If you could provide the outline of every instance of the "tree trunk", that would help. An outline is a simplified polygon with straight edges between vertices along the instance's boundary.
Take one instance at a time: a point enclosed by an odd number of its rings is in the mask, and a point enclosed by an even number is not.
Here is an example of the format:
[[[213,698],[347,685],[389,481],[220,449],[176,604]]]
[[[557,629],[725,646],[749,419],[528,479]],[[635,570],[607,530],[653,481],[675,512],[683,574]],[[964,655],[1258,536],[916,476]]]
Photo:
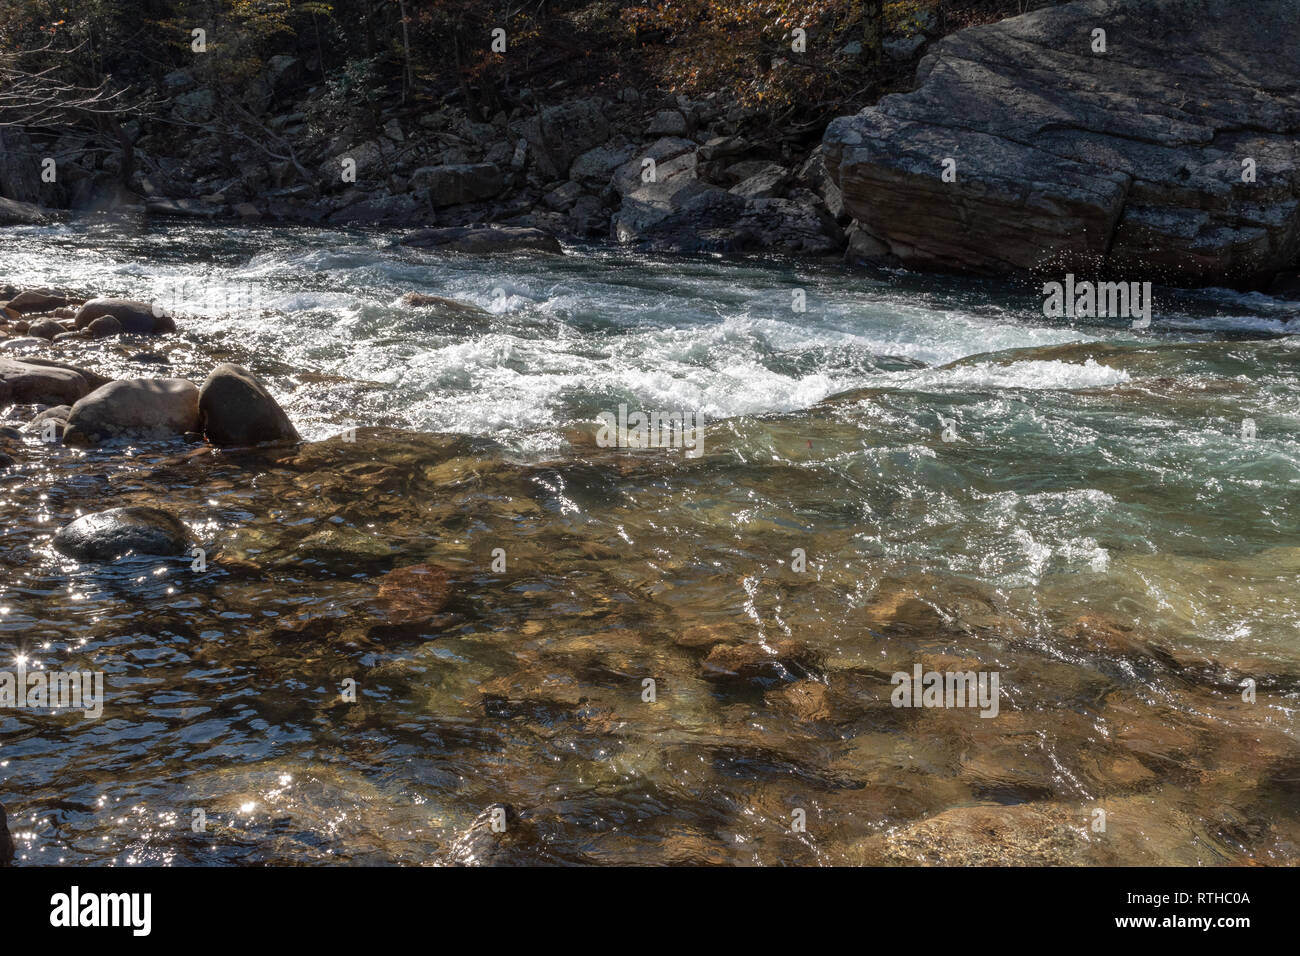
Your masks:
[[[863,0],[864,27],[861,56],[864,63],[877,73],[881,67],[883,35],[883,10],[884,0]]]

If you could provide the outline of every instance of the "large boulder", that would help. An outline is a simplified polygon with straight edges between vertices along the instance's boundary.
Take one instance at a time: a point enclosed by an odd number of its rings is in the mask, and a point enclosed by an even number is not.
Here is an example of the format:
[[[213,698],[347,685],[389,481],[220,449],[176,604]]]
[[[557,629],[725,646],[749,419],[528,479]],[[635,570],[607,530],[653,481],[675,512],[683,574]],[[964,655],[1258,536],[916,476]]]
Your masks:
[[[481,201],[499,195],[504,187],[504,180],[500,169],[492,162],[424,167],[415,171],[411,178],[411,186],[418,190],[427,190],[430,203],[437,208]]]
[[[69,368],[53,366],[33,361],[0,358],[0,408],[11,403],[57,405],[74,403],[87,394],[90,389],[87,379],[77,371]]]
[[[29,290],[22,292],[15,296],[7,303],[7,307],[22,314],[41,313],[51,312],[55,309],[67,306],[70,301],[67,297],[59,293],[46,290]]]
[[[120,380],[108,383],[75,402],[68,416],[63,442],[68,445],[88,446],[123,438],[158,439],[196,431],[198,426],[199,389],[185,378]]]
[[[583,153],[606,142],[611,135],[611,128],[605,117],[604,105],[596,98],[572,101],[547,108],[522,123],[521,132],[531,149],[541,173],[553,179],[563,178],[574,160]]]
[[[175,331],[175,324],[165,311],[144,302],[112,298],[95,298],[82,305],[75,316],[75,327],[79,330],[87,328],[95,319],[107,315],[114,317],[121,325],[122,331],[128,334],[160,334]]]
[[[1001,274],[1050,266],[1054,273],[1088,268],[1172,283],[1258,285],[1296,262],[1300,244],[1300,24],[1294,0],[1258,0],[1246,11],[1237,0],[1079,0],[949,35],[921,61],[914,92],[889,96],[855,116],[833,120],[824,135],[825,161],[854,220],[906,264]],[[955,160],[955,182],[942,177],[947,158]],[[1097,29],[1104,30],[1105,51],[1094,50]]]
[[[131,556],[178,556],[188,554],[193,539],[185,525],[168,512],[152,507],[132,506],[85,515],[59,529],[53,540],[55,549],[67,556],[83,562],[108,562]]]
[[[526,251],[533,252],[562,253],[560,242],[552,234],[537,228],[481,224],[417,230],[400,239],[400,243],[411,247],[436,249],[442,251],[482,254]]]
[[[101,375],[91,370],[73,366],[65,363],[53,360],[31,356],[24,356],[20,361],[29,366],[37,366],[45,368],[56,368],[72,372],[80,376],[85,382],[87,387],[86,392],[92,391],[111,381],[111,378]]]
[[[227,363],[216,367],[206,379],[199,393],[198,406],[201,429],[208,441],[221,446],[249,446],[267,442],[298,442],[300,436],[286,414],[263,384],[247,370],[240,366]]]

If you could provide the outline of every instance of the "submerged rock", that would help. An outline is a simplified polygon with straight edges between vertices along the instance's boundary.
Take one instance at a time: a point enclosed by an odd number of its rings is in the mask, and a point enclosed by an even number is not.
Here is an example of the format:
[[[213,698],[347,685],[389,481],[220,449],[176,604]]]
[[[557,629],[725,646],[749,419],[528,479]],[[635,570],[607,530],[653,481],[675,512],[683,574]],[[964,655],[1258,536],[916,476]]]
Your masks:
[[[818,674],[818,655],[806,645],[798,641],[783,639],[769,643],[751,642],[737,645],[719,644],[713,647],[702,663],[702,675],[713,680],[753,681],[762,684],[799,681]]]
[[[116,560],[129,555],[177,556],[186,554],[191,545],[191,537],[186,526],[171,514],[160,509],[143,506],[130,506],[82,516],[59,530],[54,536],[53,545],[60,553],[84,562],[103,562]]]
[[[198,407],[201,429],[209,442],[222,446],[246,446],[269,442],[299,442],[300,436],[286,414],[267,389],[252,373],[240,366],[228,363],[219,366],[210,373],[199,392]]]
[[[475,819],[469,828],[458,837],[449,850],[449,864],[457,866],[523,865],[540,862],[544,856],[541,847],[537,845],[536,827],[526,820],[510,804],[496,803],[485,808]]]
[[[64,444],[85,446],[120,438],[165,438],[198,430],[199,389],[185,378],[124,380],[112,382],[97,389],[76,402],[68,416]]]
[[[1190,5],[1182,0],[1082,0],[950,34],[921,63],[914,92],[886,97],[857,115],[833,120],[824,136],[826,163],[854,220],[907,265],[1003,273],[1050,265],[1055,272],[1096,266],[1121,275],[1192,284],[1263,285],[1278,270],[1294,267],[1300,240],[1295,224],[1300,195],[1300,71],[1300,37],[1293,0],[1257,0],[1246,17],[1236,0],[1206,0],[1195,5],[1195,29],[1186,28]],[[1094,50],[1093,30],[1101,26],[1108,36],[1106,51]],[[949,158],[956,178],[942,176]]]
[[[378,598],[376,603],[385,623],[398,624],[420,623],[428,620],[446,605],[451,591],[447,570],[435,565],[421,564],[391,571],[378,579]]]

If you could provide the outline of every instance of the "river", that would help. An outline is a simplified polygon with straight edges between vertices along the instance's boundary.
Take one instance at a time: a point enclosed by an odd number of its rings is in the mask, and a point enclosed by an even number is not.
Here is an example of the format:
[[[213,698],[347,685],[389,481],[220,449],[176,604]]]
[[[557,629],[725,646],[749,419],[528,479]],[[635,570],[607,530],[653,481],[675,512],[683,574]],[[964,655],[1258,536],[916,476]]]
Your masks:
[[[1153,322],[1045,319],[1040,286],[778,261],[651,257],[603,246],[569,248],[564,257],[449,258],[393,245],[397,234],[301,228],[84,225],[10,229],[0,241],[0,281],[162,301],[177,315],[178,334],[149,343],[59,342],[60,359],[119,377],[165,374],[201,380],[218,360],[243,363],[270,385],[309,443],[296,452],[215,452],[174,441],[81,451],[29,441],[29,459],[0,476],[0,640],[38,667],[103,671],[105,714],[0,711],[0,788],[23,859],[40,863],[440,863],[483,808],[501,801],[520,811],[519,835],[493,849],[506,862],[807,864],[1012,862],[1206,864],[1300,861],[1300,508],[1300,315],[1292,303],[1225,290],[1157,290]],[[203,541],[212,561],[79,566],[49,547],[54,529],[105,502],[167,506]],[[596,419],[620,407],[702,415],[701,451],[601,447]],[[895,674],[921,672],[997,674],[996,716],[971,708],[894,706]],[[449,574],[447,600],[405,596],[394,570],[431,563]],[[409,291],[447,297],[483,310],[401,304]],[[131,359],[147,346],[167,367]]]

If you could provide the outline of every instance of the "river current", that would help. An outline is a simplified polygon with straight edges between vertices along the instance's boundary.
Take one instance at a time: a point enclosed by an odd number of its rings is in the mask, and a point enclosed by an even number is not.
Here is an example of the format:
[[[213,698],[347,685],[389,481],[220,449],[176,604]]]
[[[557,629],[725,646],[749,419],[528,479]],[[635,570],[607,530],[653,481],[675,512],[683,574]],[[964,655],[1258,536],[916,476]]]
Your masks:
[[[1260,294],[1157,289],[1151,328],[1116,319],[1045,319],[1041,283],[993,282],[754,259],[658,258],[602,246],[568,248],[565,256],[470,258],[400,248],[396,234],[288,228],[88,225],[10,229],[0,241],[0,282],[161,301],[177,316],[178,333],[152,342],[62,342],[39,353],[117,377],[179,375],[200,382],[217,361],[240,362],[267,382],[309,443],[293,451],[219,452],[177,441],[78,451],[29,440],[27,460],[0,476],[0,651],[48,669],[104,672],[105,714],[0,711],[0,790],[23,861],[45,863],[444,863],[479,812],[499,801],[519,812],[514,834],[479,850],[504,863],[1290,863],[1300,862],[1300,512],[1300,310]],[[154,560],[93,569],[60,557],[49,543],[60,524],[110,503],[165,506],[186,522],[213,557],[205,569]],[[602,447],[597,418],[620,408],[702,415],[702,451]],[[997,674],[998,709],[897,705],[895,674]],[[409,586],[410,568],[433,566],[446,594]],[[413,291],[479,307],[403,305]],[[167,366],[132,359],[147,348]]]

